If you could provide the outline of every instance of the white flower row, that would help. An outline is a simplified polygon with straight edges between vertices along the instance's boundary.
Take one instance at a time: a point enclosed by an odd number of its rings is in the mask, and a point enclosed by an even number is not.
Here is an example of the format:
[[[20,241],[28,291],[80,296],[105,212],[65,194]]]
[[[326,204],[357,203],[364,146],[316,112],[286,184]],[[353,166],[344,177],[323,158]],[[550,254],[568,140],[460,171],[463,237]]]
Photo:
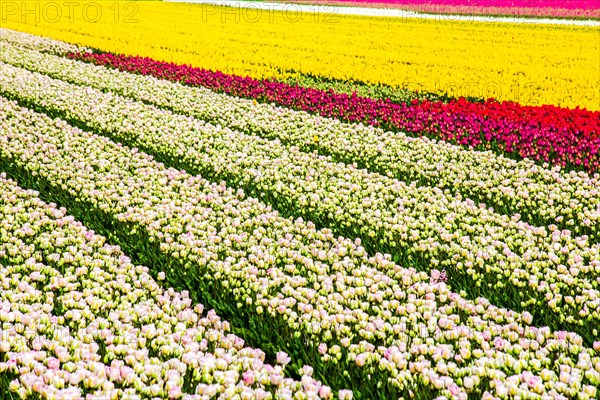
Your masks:
[[[136,266],[116,247],[107,245],[104,238],[87,229],[60,209],[39,200],[36,192],[24,190],[0,174],[0,324],[0,374],[12,373],[17,376],[10,384],[10,390],[22,398],[36,394],[45,399],[144,399],[148,398],[191,399],[233,398],[244,399],[302,398],[307,399],[331,398],[332,390],[305,374],[300,383],[284,376],[284,366],[290,359],[285,353],[277,354],[282,365],[272,366],[264,363],[264,354],[261,350],[247,347],[242,339],[230,333],[228,322],[221,320],[212,309],[205,313],[201,304],[193,306],[188,293],[162,289],[149,275],[146,267]],[[185,380],[190,388],[186,395]]]
[[[510,214],[519,213],[531,223],[538,225],[553,223],[571,230],[577,235],[588,234],[593,242],[600,240],[600,181],[582,172],[564,173],[557,168],[551,169],[544,168],[531,161],[517,161],[489,152],[474,151],[449,144],[426,139],[414,139],[399,133],[385,132],[381,129],[359,124],[347,124],[331,119],[248,100],[215,93],[205,88],[195,88],[146,76],[136,75],[24,49],[11,45],[1,56],[0,60],[75,83],[114,92],[212,122],[270,139],[278,139],[288,145],[297,146],[304,151],[317,151],[331,155],[338,161],[358,164],[373,171],[403,180],[411,180],[460,192],[464,196],[479,200],[493,206],[496,211]]]
[[[600,383],[600,342],[594,344],[594,349],[582,347],[582,338],[575,334],[528,326],[532,316],[496,308],[483,298],[474,302],[466,300],[426,274],[399,267],[380,254],[368,256],[358,242],[334,237],[329,230],[316,230],[312,224],[282,218],[261,203],[221,184],[213,184],[184,172],[165,168],[135,148],[131,149],[18,106],[12,102],[0,98],[0,158],[5,166],[18,166],[49,181],[75,198],[94,205],[131,232],[144,231],[177,265],[166,272],[168,277],[222,283],[232,303],[285,322],[296,335],[309,338],[308,346],[318,346],[323,362],[366,371],[374,379],[389,379],[392,384],[406,389],[420,384],[447,397],[466,399],[469,393],[479,394],[484,398],[541,395],[565,398],[577,395],[593,399]]]
[[[600,250],[598,244],[590,245],[585,237],[573,237],[569,231],[534,227],[515,218],[504,216],[436,188],[412,185],[343,164],[337,164],[324,157],[289,148],[279,143],[212,125],[113,94],[75,85],[0,63],[3,73],[0,79],[1,91],[51,110],[56,110],[101,132],[107,132],[134,145],[150,150],[197,172],[214,176],[218,180],[225,179],[233,186],[246,188],[282,209],[334,228],[347,236],[368,238],[375,249],[391,253],[395,260],[410,260],[420,268],[445,268],[451,274],[466,276],[465,288],[481,291],[494,304],[510,304],[530,311],[546,323],[566,323],[579,326],[589,339],[598,335],[596,328],[600,320]]]
[[[0,28],[0,40],[7,43],[1,44],[4,52],[4,47],[10,44],[17,44],[33,50],[43,51],[58,55],[65,55],[69,53],[82,52],[91,52],[90,49],[80,46],[48,38],[8,29],[4,28]]]

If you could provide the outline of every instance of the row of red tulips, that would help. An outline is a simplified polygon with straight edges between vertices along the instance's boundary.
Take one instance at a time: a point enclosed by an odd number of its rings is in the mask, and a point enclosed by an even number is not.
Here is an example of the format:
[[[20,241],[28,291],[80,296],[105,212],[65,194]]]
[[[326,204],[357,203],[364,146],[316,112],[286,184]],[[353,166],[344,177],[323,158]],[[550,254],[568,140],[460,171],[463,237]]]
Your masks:
[[[350,122],[362,122],[394,131],[402,131],[415,136],[426,136],[476,148],[493,148],[514,156],[530,158],[539,161],[570,168],[582,169],[592,172],[598,171],[600,166],[600,111],[561,108],[552,105],[536,106],[525,106],[512,102],[499,102],[493,99],[482,102],[471,102],[461,98],[447,102],[425,100],[399,104],[394,102],[291,85],[271,80],[260,80],[221,73],[184,65],[180,65],[141,57],[103,53],[71,53],[69,57],[130,72],[153,76],[190,85],[203,86],[215,91],[235,96],[254,99]]]

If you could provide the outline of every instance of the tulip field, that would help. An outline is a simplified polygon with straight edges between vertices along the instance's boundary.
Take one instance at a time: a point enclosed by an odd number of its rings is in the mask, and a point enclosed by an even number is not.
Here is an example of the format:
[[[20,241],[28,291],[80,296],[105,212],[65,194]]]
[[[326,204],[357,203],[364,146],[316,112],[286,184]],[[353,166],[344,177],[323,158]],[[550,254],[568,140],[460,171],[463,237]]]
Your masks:
[[[16,17],[1,15],[0,49],[0,400],[227,399],[251,400],[298,399],[380,400],[402,399],[600,399],[600,116],[598,28],[479,26],[483,38],[518,36],[507,53],[526,45],[532,50],[510,65],[500,66],[498,55],[462,54],[451,44],[467,41],[471,27],[462,27],[444,43],[417,42],[414,63],[426,67],[423,74],[389,60],[371,71],[348,61],[361,51],[377,60],[386,60],[382,30],[367,51],[359,41],[339,58],[342,66],[324,64],[337,50],[322,53],[320,62],[307,61],[306,54],[330,46],[322,36],[310,51],[276,35],[257,52],[290,45],[289,59],[266,56],[263,64],[242,51],[222,50],[201,35],[168,45],[165,21],[192,5],[155,2],[139,6],[142,14],[164,7],[155,25],[148,23],[144,29],[166,32],[161,45],[145,42],[135,29],[104,21],[90,27],[80,23],[24,23]],[[412,76],[425,86],[446,70],[458,75],[492,76],[499,71],[534,83],[536,102],[505,95],[486,97],[398,86],[395,80]],[[581,1],[577,6],[565,3],[556,16],[594,14],[592,2]],[[349,17],[334,31],[378,25],[374,18]],[[438,45],[456,53],[438,69],[429,58]],[[244,45],[257,42],[261,32],[284,27],[257,24]],[[403,26],[407,33],[434,28],[423,22]],[[241,40],[239,25],[231,30],[232,41]],[[296,25],[308,36],[309,20]],[[550,50],[547,36],[561,39]],[[570,58],[575,72],[561,66]],[[439,21],[435,29],[455,29]],[[354,67],[358,79],[346,79]],[[462,61],[474,64],[459,70]]]
[[[324,83],[338,85],[341,81],[359,83],[377,93],[383,88],[405,87],[423,94],[459,96],[515,102],[525,106],[553,105],[573,109],[578,107],[593,111],[600,111],[600,94],[597,89],[600,77],[600,48],[597,25],[580,27],[517,23],[503,24],[441,20],[366,17],[337,14],[326,20],[290,9],[290,13],[264,12],[206,5],[152,1],[129,2],[116,0],[95,2],[89,18],[84,13],[83,3],[70,13],[66,6],[59,15],[54,1],[36,0],[40,16],[27,14],[34,6],[0,7],[0,21],[4,27],[122,55],[150,57],[156,61],[166,61],[254,79],[274,78],[279,81],[304,82],[318,76]],[[594,10],[597,0],[576,0]],[[562,4],[570,0],[555,0]]]

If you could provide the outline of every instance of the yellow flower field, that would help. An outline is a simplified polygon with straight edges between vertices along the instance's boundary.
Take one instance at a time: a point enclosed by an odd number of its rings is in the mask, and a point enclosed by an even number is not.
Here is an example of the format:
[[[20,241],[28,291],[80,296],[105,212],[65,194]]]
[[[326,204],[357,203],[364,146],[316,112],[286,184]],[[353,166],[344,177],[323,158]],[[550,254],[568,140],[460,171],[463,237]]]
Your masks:
[[[338,15],[329,16],[295,13],[292,5],[287,13],[174,3],[100,1],[95,3],[25,2],[0,1],[0,26],[113,52],[140,55],[258,78],[266,77],[285,78],[301,74],[308,74],[337,79],[353,79],[371,83],[380,83],[440,93],[514,100],[527,105],[553,104],[571,107],[579,106],[594,110],[600,110],[600,29],[592,28],[513,24],[492,24],[458,21],[387,19]]]

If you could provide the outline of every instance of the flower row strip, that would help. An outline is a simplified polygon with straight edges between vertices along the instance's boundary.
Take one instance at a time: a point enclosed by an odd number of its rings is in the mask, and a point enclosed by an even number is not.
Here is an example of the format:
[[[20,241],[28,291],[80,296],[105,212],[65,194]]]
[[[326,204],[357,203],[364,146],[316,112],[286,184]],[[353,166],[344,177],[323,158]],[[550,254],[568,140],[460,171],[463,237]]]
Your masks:
[[[36,192],[24,190],[0,174],[0,344],[0,382],[7,374],[16,377],[6,387],[22,399],[36,396],[47,399],[142,399],[146,398],[191,399],[233,398],[244,399],[307,399],[332,398],[331,389],[310,377],[311,370],[307,366],[300,382],[284,377],[284,366],[290,358],[284,352],[278,356],[281,365],[272,366],[264,363],[264,354],[261,350],[247,347],[242,339],[230,333],[229,323],[220,319],[213,310],[206,312],[201,304],[193,305],[187,293],[162,289],[149,274],[147,268],[135,265],[115,246],[107,245],[105,238],[96,234],[66,214],[66,210],[40,201]]]
[[[186,65],[179,65],[143,57],[102,53],[72,53],[69,57],[130,72],[181,82],[187,85],[207,87],[212,90],[240,97],[254,99],[350,122],[360,122],[419,137],[424,136],[461,145],[493,150],[498,153],[520,158],[526,158],[570,168],[582,168],[590,172],[596,172],[600,165],[600,111],[561,108],[553,105],[535,106],[523,106],[514,102],[499,102],[493,99],[482,102],[470,102],[462,98],[445,103],[440,101],[416,101],[399,104],[388,101],[289,85],[274,80],[259,80],[200,69]]]
[[[47,51],[59,55],[66,55],[75,52],[91,52],[91,50],[84,47],[48,38],[8,29],[4,28],[0,28],[0,39],[1,41],[20,45],[27,48]]]
[[[113,94],[71,84],[19,68],[0,63],[3,74],[0,78],[0,92],[35,108],[66,118],[71,122],[148,152],[169,165],[243,190],[287,215],[304,218],[343,236],[361,238],[368,252],[390,253],[395,262],[421,270],[446,269],[453,289],[473,298],[482,294],[494,304],[517,310],[528,310],[535,318],[535,323],[557,328],[566,327],[582,335],[589,346],[598,336],[597,326],[600,319],[600,248],[583,237],[573,237],[570,232],[532,226],[514,218],[497,214],[472,202],[431,187],[410,185],[374,173],[331,162],[327,158],[288,148],[278,143],[212,125]]]
[[[452,15],[467,15],[471,16],[490,15],[489,21],[494,23],[495,17],[510,16],[523,18],[532,17],[573,18],[581,19],[586,18],[600,19],[600,9],[592,3],[584,4],[578,2],[558,4],[554,3],[550,6],[547,2],[511,3],[502,5],[497,3],[486,2],[486,4],[476,3],[466,1],[455,3],[442,1],[422,2],[412,0],[404,1],[369,0],[317,0],[310,3],[315,4],[367,7],[388,8],[396,8],[423,13],[446,14],[452,14],[447,17],[440,16],[439,20],[453,20]],[[291,3],[305,3],[301,0],[285,0]],[[417,13],[414,18],[420,18]]]
[[[16,103],[3,99],[0,103],[1,128],[5,134],[0,138],[0,167],[23,180],[44,181],[48,192],[63,193],[86,207],[84,213],[102,214],[101,221],[111,220],[113,232],[122,233],[120,245],[140,245],[147,253],[153,246],[166,256],[166,278],[206,287],[248,317],[268,314],[273,325],[261,329],[279,329],[281,343],[272,343],[282,349],[296,337],[304,337],[303,351],[316,351],[322,356],[309,365],[327,371],[331,381],[346,375],[362,378],[361,389],[371,398],[393,398],[388,391],[395,387],[400,395],[443,396],[466,400],[469,393],[484,398],[544,393],[563,399],[579,394],[586,398],[595,396],[600,379],[600,343],[593,343],[594,349],[584,347],[581,335],[528,326],[532,315],[496,308],[483,298],[469,301],[450,291],[447,285],[424,273],[396,265],[380,254],[368,256],[358,242],[336,237],[326,230],[316,230],[312,224],[283,218],[254,199],[244,197],[243,193],[161,165],[137,150],[70,126],[63,121],[19,107]],[[144,232],[148,238],[141,246],[139,232]]]
[[[206,89],[185,86],[147,76],[135,75],[28,50],[8,43],[0,57],[1,61],[70,82],[112,92],[210,122],[294,146],[305,152],[317,152],[331,157],[334,161],[352,164],[401,180],[457,191],[472,200],[492,205],[497,212],[510,215],[518,213],[524,221],[540,226],[554,224],[560,229],[569,229],[576,235],[588,235],[591,242],[600,241],[600,181],[584,173],[569,173],[541,167],[530,161],[516,161],[493,153],[469,150],[443,142],[437,143],[425,138],[413,139],[406,136],[359,124],[346,124],[335,120],[286,109],[268,104],[255,104],[251,101],[215,93]]]
[[[418,5],[440,5],[456,6],[497,7],[519,7],[536,8],[541,7],[571,9],[587,9],[591,10],[599,8],[597,3],[592,0],[553,0],[550,6],[546,0],[359,0],[365,2],[394,4],[399,5],[405,4]],[[351,3],[356,0],[344,0]]]

